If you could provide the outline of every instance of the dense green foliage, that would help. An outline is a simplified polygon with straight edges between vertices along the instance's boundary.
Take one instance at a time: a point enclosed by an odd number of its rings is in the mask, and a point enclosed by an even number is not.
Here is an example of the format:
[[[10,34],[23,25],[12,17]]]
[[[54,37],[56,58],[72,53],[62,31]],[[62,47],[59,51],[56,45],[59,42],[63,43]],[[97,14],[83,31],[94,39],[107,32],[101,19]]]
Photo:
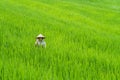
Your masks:
[[[120,78],[120,0],[62,0],[0,0],[0,80],[119,80]],[[40,47],[34,47],[35,37],[40,33],[46,36],[45,40],[47,44],[46,50]]]

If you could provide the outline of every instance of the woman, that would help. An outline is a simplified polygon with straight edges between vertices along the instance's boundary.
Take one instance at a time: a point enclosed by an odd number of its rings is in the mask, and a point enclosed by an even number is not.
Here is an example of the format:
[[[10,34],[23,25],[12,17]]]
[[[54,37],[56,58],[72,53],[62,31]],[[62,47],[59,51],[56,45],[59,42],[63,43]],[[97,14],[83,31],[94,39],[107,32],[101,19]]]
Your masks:
[[[45,38],[46,37],[41,34],[39,34],[36,38],[35,46],[43,46],[41,47],[46,48],[46,42],[44,40]]]

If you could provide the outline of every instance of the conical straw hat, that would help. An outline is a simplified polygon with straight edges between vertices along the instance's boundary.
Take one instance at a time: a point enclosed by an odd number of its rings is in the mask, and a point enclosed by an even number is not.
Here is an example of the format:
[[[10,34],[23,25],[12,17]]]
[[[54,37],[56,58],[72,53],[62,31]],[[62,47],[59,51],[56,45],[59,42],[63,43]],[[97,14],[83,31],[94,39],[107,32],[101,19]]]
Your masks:
[[[44,38],[46,37],[41,34],[40,34],[36,37],[39,38]]]

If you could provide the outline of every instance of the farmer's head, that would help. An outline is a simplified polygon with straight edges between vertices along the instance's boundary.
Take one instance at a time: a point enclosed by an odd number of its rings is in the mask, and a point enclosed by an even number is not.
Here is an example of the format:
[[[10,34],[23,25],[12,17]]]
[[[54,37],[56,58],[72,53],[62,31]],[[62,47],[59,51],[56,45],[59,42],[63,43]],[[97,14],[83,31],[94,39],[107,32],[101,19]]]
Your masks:
[[[44,38],[46,37],[41,34],[40,33],[37,37],[37,39],[41,40],[40,41],[44,39],[46,39]]]

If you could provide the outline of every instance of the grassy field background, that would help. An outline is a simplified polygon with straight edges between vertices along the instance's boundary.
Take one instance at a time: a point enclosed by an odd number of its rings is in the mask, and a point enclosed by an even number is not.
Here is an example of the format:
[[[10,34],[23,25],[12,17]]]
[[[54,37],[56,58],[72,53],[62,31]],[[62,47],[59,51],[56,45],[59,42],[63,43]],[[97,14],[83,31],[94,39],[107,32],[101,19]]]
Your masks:
[[[0,80],[120,80],[120,0],[0,0]],[[47,44],[46,50],[40,47],[34,47],[35,37],[40,33],[46,36],[45,40]]]

